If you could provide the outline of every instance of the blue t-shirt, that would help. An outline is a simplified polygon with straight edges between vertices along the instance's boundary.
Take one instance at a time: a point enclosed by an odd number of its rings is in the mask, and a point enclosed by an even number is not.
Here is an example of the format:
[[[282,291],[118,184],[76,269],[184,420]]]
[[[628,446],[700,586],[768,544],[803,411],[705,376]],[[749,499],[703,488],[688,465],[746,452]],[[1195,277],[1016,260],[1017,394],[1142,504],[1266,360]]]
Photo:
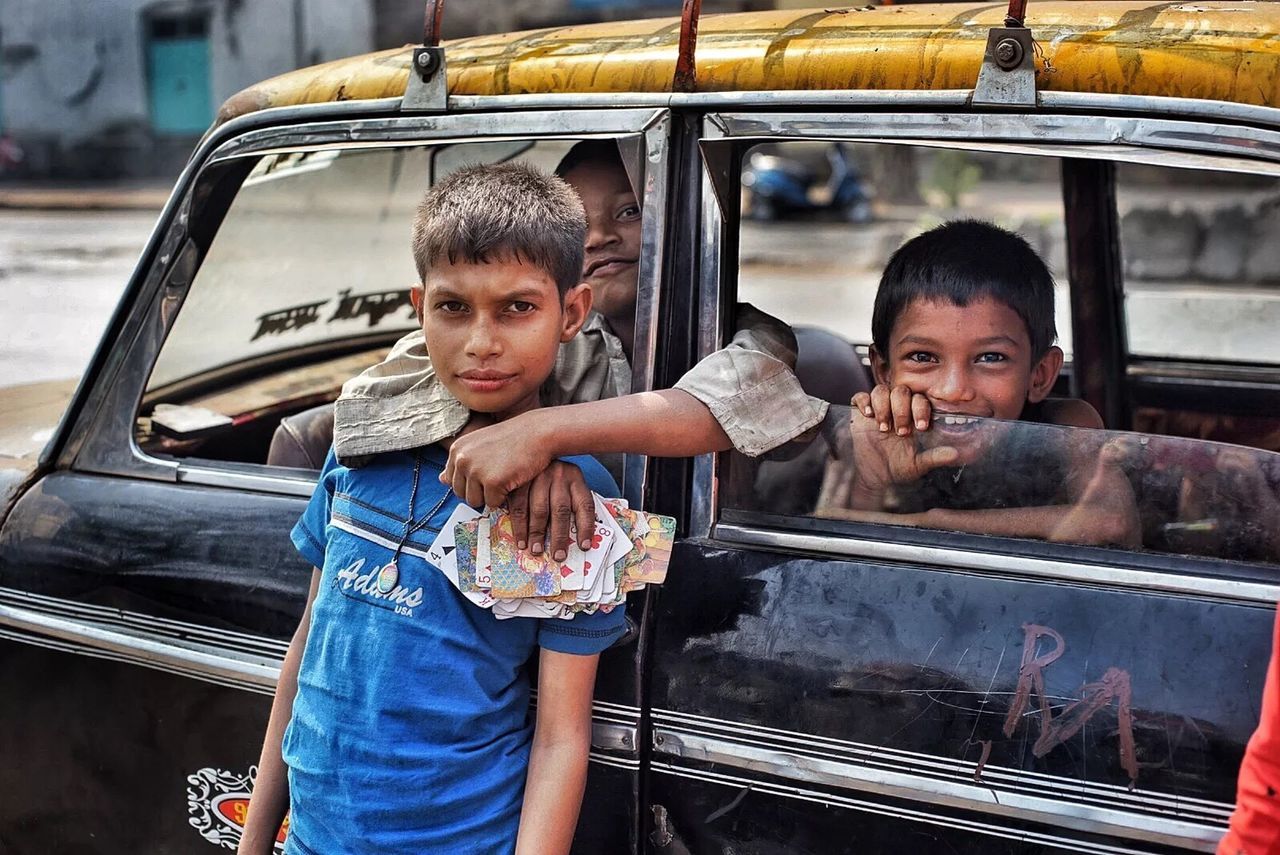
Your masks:
[[[314,855],[334,853],[508,853],[514,850],[532,734],[526,664],[536,647],[574,654],[597,654],[622,635],[625,609],[565,619],[495,618],[492,612],[470,603],[424,555],[459,500],[437,481],[446,457],[435,446],[419,451],[421,466],[414,520],[440,506],[400,551],[398,584],[387,596],[378,592],[376,577],[404,533],[415,459],[412,453],[384,454],[358,470],[338,465],[331,451],[316,490],[291,537],[300,553],[322,571],[283,751],[289,770],[291,816],[287,852]],[[589,488],[602,495],[617,496],[616,483],[594,458],[567,458],[581,469]]]

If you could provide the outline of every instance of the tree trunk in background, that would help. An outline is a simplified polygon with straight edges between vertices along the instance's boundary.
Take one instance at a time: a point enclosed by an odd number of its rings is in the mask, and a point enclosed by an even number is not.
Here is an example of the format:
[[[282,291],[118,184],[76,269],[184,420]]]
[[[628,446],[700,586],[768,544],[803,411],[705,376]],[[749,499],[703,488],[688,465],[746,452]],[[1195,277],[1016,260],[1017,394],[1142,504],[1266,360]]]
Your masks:
[[[876,145],[870,149],[868,178],[874,183],[877,200],[894,204],[919,204],[923,201],[920,192],[920,179],[914,149],[908,146],[890,145]]]

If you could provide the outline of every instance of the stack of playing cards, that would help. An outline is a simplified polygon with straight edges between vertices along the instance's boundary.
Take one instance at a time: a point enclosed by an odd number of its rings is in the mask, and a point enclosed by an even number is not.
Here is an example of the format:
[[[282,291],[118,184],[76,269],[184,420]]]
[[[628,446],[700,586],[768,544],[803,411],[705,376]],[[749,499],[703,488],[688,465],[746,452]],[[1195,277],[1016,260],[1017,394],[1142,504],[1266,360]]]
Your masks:
[[[459,504],[428,551],[428,558],[473,604],[491,609],[499,620],[512,617],[571,618],[576,614],[611,610],[624,600],[626,593],[664,581],[674,536],[674,519],[630,509],[624,499],[605,499],[595,494],[596,518],[589,549],[581,550],[575,530],[565,562],[556,562],[550,556],[517,549],[511,518],[504,508],[481,514],[465,504]]]

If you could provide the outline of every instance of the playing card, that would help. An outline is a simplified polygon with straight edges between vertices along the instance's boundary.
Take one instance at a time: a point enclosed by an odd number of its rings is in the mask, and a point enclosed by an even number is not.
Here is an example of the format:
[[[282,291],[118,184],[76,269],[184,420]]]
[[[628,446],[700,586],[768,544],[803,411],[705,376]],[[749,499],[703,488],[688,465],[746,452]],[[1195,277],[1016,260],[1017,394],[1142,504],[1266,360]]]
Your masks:
[[[557,597],[561,594],[561,569],[559,564],[543,555],[535,555],[527,551],[517,549],[510,515],[503,509],[486,518],[490,523],[489,537],[482,547],[482,553],[487,551],[490,562],[490,593],[497,598]]]
[[[481,515],[468,505],[460,502],[443,525],[435,540],[428,549],[427,560],[437,568],[444,569],[445,560],[451,557],[454,551],[456,542],[455,529],[459,523],[476,519]]]
[[[476,553],[475,562],[475,584],[482,589],[491,589],[492,585],[491,560],[491,518],[487,516],[480,516],[477,521],[475,548]]]
[[[476,579],[477,535],[481,519],[476,518],[457,524],[455,531],[455,557],[458,589],[465,593],[481,591]]]
[[[674,539],[675,520],[670,517],[638,512],[637,523],[633,536],[637,539],[642,539],[645,547],[646,553],[642,560],[628,571],[628,577],[638,583],[659,584],[664,581]]]

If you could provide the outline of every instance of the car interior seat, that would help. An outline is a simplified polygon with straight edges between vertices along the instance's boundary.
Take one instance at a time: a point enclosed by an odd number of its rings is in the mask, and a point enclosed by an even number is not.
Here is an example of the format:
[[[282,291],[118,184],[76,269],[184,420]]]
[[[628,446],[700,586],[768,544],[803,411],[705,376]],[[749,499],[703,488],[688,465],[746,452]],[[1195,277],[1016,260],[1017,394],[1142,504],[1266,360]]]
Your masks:
[[[334,403],[330,402],[300,412],[282,419],[272,437],[266,461],[268,465],[320,470],[333,442],[334,424]]]
[[[853,395],[872,388],[870,372],[862,363],[853,344],[836,334],[820,328],[803,326],[794,328],[798,346],[796,375],[804,391],[811,396],[847,408]],[[818,437],[787,459],[767,459],[759,462],[751,498],[752,508],[773,513],[803,515],[812,513],[817,502],[830,452],[826,442]]]

